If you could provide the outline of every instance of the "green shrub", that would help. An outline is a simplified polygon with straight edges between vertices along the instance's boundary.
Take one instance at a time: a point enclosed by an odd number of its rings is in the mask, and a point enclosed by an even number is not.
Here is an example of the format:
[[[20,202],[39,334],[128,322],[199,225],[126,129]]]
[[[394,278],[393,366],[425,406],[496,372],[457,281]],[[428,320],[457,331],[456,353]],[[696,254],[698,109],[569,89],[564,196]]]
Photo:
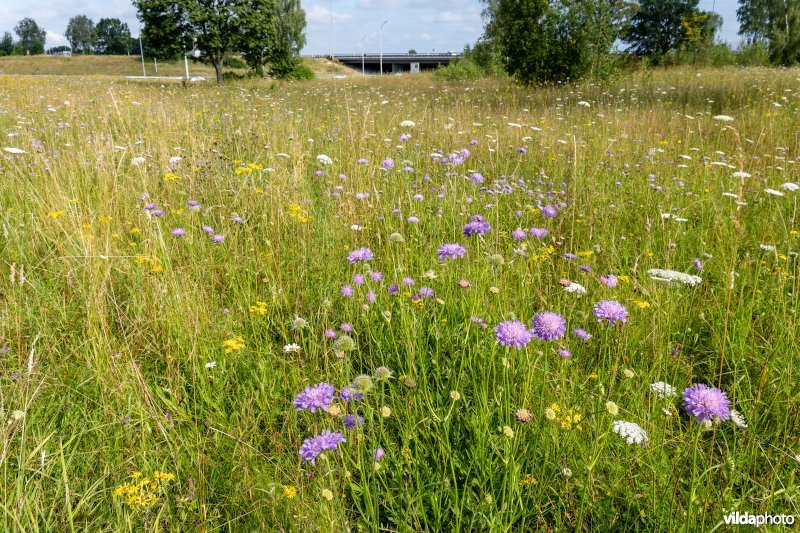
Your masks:
[[[437,80],[444,81],[453,81],[483,78],[486,74],[480,66],[472,60],[467,58],[461,58],[445,66],[441,66],[434,71],[434,76]]]
[[[313,71],[301,60],[297,58],[277,62],[271,65],[270,74],[274,78],[286,80],[310,80],[316,77]]]

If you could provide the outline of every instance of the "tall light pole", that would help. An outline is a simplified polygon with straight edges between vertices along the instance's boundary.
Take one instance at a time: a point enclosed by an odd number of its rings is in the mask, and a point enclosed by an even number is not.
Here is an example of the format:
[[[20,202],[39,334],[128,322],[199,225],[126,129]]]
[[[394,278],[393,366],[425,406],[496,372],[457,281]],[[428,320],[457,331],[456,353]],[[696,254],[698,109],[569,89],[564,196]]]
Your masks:
[[[380,27],[379,31],[380,47],[380,75],[384,74],[383,73],[383,57],[382,36],[382,29],[385,24],[388,23],[388,19],[387,21],[384,21]]]
[[[361,44],[362,50],[362,75],[365,75],[365,42],[368,36],[369,35],[365,35],[362,40]]]
[[[332,61],[333,58],[333,24],[334,22],[332,6],[332,0],[329,0],[330,22],[330,32],[329,55]]]
[[[143,76],[146,77],[145,61],[144,59],[142,42],[141,35],[141,29],[140,27],[139,38],[140,53],[143,71]]]

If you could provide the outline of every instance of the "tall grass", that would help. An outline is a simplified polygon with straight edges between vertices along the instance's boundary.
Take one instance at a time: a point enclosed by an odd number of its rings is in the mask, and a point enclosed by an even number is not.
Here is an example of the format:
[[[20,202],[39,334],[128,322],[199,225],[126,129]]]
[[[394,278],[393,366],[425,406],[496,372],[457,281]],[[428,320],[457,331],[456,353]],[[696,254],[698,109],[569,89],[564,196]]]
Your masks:
[[[164,87],[94,79],[0,78],[2,144],[26,153],[3,152],[0,195],[0,306],[0,522],[3,530],[428,530],[711,530],[731,511],[797,515],[798,458],[798,193],[779,187],[798,180],[798,74],[797,70],[663,70],[611,82],[525,90],[498,79],[444,85],[426,75],[270,85],[249,81],[223,86]],[[650,390],[657,380],[681,389],[701,382],[724,390],[749,427],[721,421],[706,428],[686,415],[679,398],[661,399]],[[492,329],[504,320],[530,320],[547,309],[593,337],[533,342],[520,351],[498,345]],[[392,370],[391,379],[359,379],[365,398],[327,412],[296,411],[291,402],[305,386],[325,381],[341,388],[382,366]],[[347,441],[311,465],[298,457],[301,443],[324,429],[342,431]],[[651,280],[647,269],[664,268],[693,273],[695,257],[704,264],[699,286],[669,286]],[[597,322],[591,308],[601,299],[618,300],[630,311],[626,324],[612,327]],[[611,430],[614,419],[635,422],[648,433],[645,446],[629,445]],[[485,237],[464,237],[462,227],[477,213],[493,227]],[[436,249],[454,241],[467,247],[466,258],[440,262]],[[512,231],[535,226],[551,231],[543,240],[511,238]],[[447,166],[432,155],[468,148],[464,164]],[[353,348],[322,333],[351,323]],[[369,279],[348,299],[339,290],[358,273]],[[369,246],[375,260],[348,264],[347,254]],[[585,286],[586,296],[564,292],[562,277]],[[341,417],[352,411],[365,421],[346,431]],[[561,205],[556,218],[544,218],[538,206]],[[615,289],[598,281],[609,273],[621,277]],[[412,298],[423,285],[434,290],[431,298]],[[529,423],[517,421],[518,408],[531,412]]]

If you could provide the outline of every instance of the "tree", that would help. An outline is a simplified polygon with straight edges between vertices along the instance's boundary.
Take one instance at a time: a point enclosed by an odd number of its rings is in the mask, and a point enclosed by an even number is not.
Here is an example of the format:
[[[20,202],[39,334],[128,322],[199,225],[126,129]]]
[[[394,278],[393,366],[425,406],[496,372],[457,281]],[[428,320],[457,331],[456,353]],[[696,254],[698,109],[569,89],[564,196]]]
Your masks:
[[[146,25],[142,34],[147,36],[148,46],[153,46],[152,38],[162,51],[185,53],[190,42],[195,42],[201,53],[200,60],[214,65],[218,83],[222,82],[223,60],[234,51],[239,51],[245,46],[251,49],[268,48],[270,32],[267,26],[270,13],[274,12],[275,0],[133,0],[138,12],[138,18]]]
[[[12,54],[14,50],[14,43],[12,34],[9,32],[5,32],[0,40],[0,56],[7,56]]]
[[[146,55],[165,60],[175,59],[179,57],[192,47],[192,40],[188,23],[185,19],[184,1],[156,0],[134,0],[134,4],[138,11],[137,17],[144,25],[141,32],[141,40]],[[137,42],[134,50],[139,50],[139,43]]]
[[[23,18],[16,26],[14,30],[19,38],[15,50],[22,54],[30,55],[43,54],[46,37],[46,31],[42,28],[31,18]]]
[[[776,64],[789,66],[800,62],[800,3],[795,0],[740,0],[737,15],[740,25],[739,34],[745,37],[750,44],[763,43],[768,47],[771,61]]]
[[[684,38],[684,28],[681,21],[690,17],[697,12],[698,0],[640,0],[638,11],[633,15],[630,27],[624,36],[624,41],[630,44],[629,50],[641,56],[650,56],[657,61],[670,51],[677,48]]]
[[[97,43],[97,52],[101,54],[111,54],[120,55],[128,53],[131,39],[131,35],[128,25],[115,18],[101,18],[98,22],[96,27]]]
[[[611,47],[616,39],[626,17],[624,8],[630,2],[618,0],[483,0],[487,7],[483,14],[488,20],[483,41],[500,54],[507,72],[526,83],[534,80],[549,81],[561,81],[577,79],[588,73],[596,73],[602,60],[609,56]]]
[[[69,20],[67,28],[65,32],[65,36],[70,43],[73,52],[80,51],[82,54],[91,53],[96,43],[96,33],[93,21],[84,15],[78,15]]]

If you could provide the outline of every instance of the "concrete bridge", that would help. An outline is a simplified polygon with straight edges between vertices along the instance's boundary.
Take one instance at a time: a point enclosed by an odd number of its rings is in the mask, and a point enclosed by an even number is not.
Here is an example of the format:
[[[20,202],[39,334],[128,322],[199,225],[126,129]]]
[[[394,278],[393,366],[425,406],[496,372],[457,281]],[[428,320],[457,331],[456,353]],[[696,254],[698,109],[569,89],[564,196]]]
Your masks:
[[[349,67],[365,74],[377,74],[381,72],[381,61],[384,74],[404,72],[418,72],[422,70],[432,70],[441,65],[446,65],[461,56],[453,52],[444,53],[386,53],[382,54],[374,53],[363,53],[334,54],[333,59],[337,60]],[[327,58],[327,55],[314,55],[303,57],[322,58]]]

